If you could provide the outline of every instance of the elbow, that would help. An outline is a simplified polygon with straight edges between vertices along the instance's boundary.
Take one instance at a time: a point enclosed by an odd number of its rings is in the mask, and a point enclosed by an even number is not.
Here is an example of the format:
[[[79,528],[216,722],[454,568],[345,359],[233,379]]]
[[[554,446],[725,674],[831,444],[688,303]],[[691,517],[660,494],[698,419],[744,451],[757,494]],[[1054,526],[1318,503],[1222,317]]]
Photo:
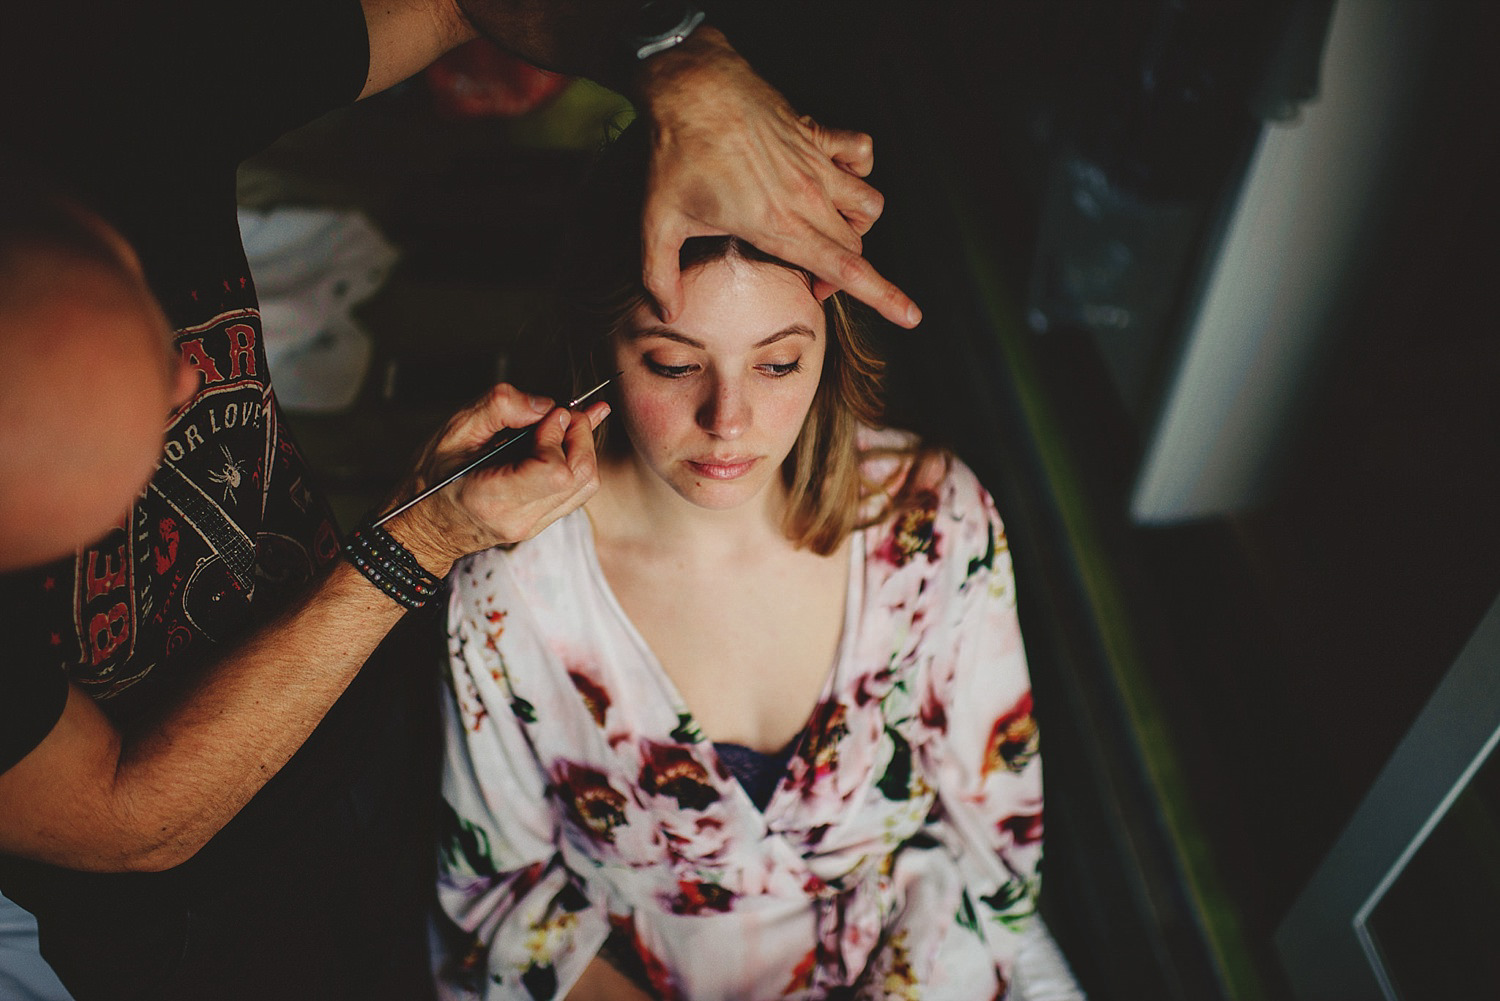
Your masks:
[[[202,846],[167,838],[143,838],[138,833],[116,830],[106,833],[101,831],[95,837],[83,838],[54,839],[47,848],[38,850],[17,849],[14,854],[52,865],[93,873],[154,873],[171,869],[189,860]]]
[[[145,838],[136,833],[121,832],[104,844],[80,845],[58,857],[43,860],[81,870],[100,873],[155,873],[169,870],[191,859],[202,846],[167,837]]]
[[[162,872],[187,862],[205,845],[211,834],[192,822],[148,812],[126,810],[115,812],[110,823],[99,826],[89,845],[78,845],[72,853],[77,857],[65,863],[71,867],[98,872],[141,873]]]
[[[114,871],[137,873],[153,873],[166,871],[184,863],[193,857],[202,846],[186,844],[180,841],[172,840],[154,844],[142,845],[117,860],[117,866]]]
[[[117,849],[113,862],[114,871],[144,873],[161,872],[185,863],[200,851],[219,827],[204,823],[200,815],[164,816],[150,812],[132,813],[123,818],[116,828],[118,836],[115,842]]]

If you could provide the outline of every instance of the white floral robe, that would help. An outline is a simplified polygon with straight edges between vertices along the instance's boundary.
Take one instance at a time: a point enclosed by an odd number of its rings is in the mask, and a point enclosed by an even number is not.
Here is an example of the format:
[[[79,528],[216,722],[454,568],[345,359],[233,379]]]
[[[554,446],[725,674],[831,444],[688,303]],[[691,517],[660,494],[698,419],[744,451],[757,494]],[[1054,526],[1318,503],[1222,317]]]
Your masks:
[[[452,928],[438,961],[447,997],[562,998],[611,933],[631,943],[661,999],[881,998],[984,999],[1004,996],[1037,890],[1042,800],[1037,737],[1006,538],[990,498],[967,468],[956,462],[928,503],[853,537],[843,637],[836,662],[785,775],[762,813],[699,734],[680,696],[614,597],[597,563],[588,518],[579,511],[514,550],[481,553],[457,567],[449,611],[451,672],[444,796],[449,807],[437,890]]]

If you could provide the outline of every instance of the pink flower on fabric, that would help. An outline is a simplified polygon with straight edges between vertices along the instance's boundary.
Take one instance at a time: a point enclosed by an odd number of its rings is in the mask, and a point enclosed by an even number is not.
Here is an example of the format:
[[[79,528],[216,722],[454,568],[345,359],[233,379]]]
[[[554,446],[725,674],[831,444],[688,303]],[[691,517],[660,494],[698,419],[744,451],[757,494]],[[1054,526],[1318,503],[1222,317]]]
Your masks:
[[[693,880],[679,880],[677,894],[667,902],[669,908],[674,914],[695,915],[711,912],[726,913],[733,909],[735,893],[718,884]]]
[[[920,505],[907,509],[896,517],[888,536],[874,552],[876,558],[897,567],[903,567],[919,555],[924,555],[929,563],[940,559],[940,534],[935,527],[938,500],[935,494],[929,493],[922,497]]]
[[[997,825],[997,829],[1010,834],[1016,845],[1028,845],[1041,841],[1043,834],[1043,816],[1040,812],[1032,814],[1020,814],[1004,818]]]
[[[584,701],[591,715],[599,726],[603,728],[611,703],[611,699],[607,690],[601,685],[578,669],[568,670],[568,677]]]
[[[1039,751],[1039,731],[1033,715],[1033,700],[1029,690],[1017,702],[1013,708],[995,721],[986,750],[982,774],[986,776],[1001,768],[1013,773],[1022,772]]]
[[[626,823],[625,808],[628,799],[612,787],[604,773],[588,766],[561,759],[554,774],[553,787],[565,806],[571,819],[598,841],[614,844],[614,828]]]

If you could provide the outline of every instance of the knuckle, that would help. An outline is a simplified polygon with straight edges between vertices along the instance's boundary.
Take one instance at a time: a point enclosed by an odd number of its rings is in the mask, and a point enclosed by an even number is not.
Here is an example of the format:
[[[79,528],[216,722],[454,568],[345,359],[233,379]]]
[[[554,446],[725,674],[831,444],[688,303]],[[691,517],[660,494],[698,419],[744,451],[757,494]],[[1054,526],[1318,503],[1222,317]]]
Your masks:
[[[824,192],[824,185],[819,179],[808,173],[797,172],[792,178],[790,183],[792,194],[800,200],[821,200]]]
[[[497,383],[489,388],[482,398],[483,404],[488,408],[492,409],[502,406],[508,402],[514,394],[513,388],[505,383]]]
[[[839,256],[837,267],[838,277],[846,288],[867,276],[868,264],[857,252],[847,252]]]
[[[766,240],[768,245],[761,248],[775,255],[781,246],[795,234],[797,217],[779,204],[768,204],[762,213],[760,220],[760,229],[764,235],[760,239]]]

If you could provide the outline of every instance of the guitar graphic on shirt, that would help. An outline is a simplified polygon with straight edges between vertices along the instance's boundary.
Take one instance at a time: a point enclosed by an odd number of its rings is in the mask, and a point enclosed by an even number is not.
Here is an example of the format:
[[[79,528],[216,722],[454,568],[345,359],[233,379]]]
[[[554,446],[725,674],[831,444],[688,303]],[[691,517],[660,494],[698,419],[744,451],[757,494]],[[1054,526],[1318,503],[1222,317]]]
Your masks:
[[[165,459],[149,487],[189,525],[208,545],[211,555],[199,558],[184,589],[183,607],[188,620],[210,640],[217,640],[242,621],[241,609],[249,602],[255,591],[255,544],[211,496],[183,473],[170,459]]]

